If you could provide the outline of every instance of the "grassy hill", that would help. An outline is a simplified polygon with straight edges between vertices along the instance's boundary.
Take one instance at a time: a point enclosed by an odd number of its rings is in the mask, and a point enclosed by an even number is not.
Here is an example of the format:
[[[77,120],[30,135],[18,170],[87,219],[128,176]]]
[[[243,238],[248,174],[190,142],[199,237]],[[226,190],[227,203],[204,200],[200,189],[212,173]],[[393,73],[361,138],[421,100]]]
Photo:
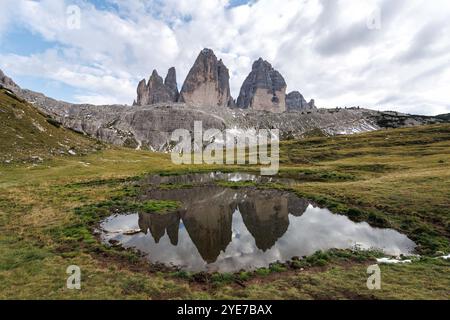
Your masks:
[[[60,128],[59,124],[42,114],[30,104],[19,98],[7,89],[1,88],[0,91],[0,157],[0,162],[39,161],[43,159],[66,155],[85,154],[90,152],[99,148],[100,144],[93,140],[64,128]]]

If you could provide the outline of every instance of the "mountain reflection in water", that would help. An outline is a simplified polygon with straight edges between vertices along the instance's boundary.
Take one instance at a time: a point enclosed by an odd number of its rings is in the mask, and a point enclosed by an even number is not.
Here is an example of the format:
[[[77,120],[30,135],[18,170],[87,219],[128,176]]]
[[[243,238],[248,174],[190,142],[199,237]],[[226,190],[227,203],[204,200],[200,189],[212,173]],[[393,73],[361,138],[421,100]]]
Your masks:
[[[102,237],[105,242],[113,239],[118,241],[125,247],[133,247],[147,254],[150,261],[179,266],[184,270],[197,271],[215,271],[230,272],[268,266],[271,262],[288,260],[295,256],[302,256],[311,254],[318,250],[324,250],[332,248],[350,248],[356,244],[364,248],[377,248],[394,255],[411,253],[415,246],[407,237],[393,230],[372,228],[366,223],[354,223],[344,216],[333,214],[329,210],[315,207],[309,202],[290,193],[276,190],[242,189],[237,190],[211,185],[181,189],[163,190],[150,188],[141,199],[179,200],[183,205],[175,212],[163,215],[142,213],[136,214],[115,215],[105,220],[100,227],[104,230]],[[124,235],[121,230],[139,229],[143,232],[133,235]]]

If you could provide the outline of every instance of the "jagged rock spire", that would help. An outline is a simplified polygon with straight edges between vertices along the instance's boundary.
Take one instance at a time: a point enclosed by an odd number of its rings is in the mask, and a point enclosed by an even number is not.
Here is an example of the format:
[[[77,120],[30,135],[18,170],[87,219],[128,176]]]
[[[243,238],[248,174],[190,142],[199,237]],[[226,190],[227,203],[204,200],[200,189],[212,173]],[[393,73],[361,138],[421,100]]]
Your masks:
[[[220,61],[211,49],[203,49],[198,56],[194,64],[190,70],[180,92],[178,90],[175,67],[170,68],[164,80],[155,69],[148,81],[144,79],[140,81],[137,90],[137,98],[132,104],[140,106],[160,103],[183,102],[189,105],[199,107],[212,107],[216,106],[227,107],[234,107],[279,113],[287,111],[296,111],[316,109],[314,99],[307,103],[303,96],[297,90],[286,95],[287,86],[283,76],[268,62],[261,57],[253,63],[252,70],[242,85],[237,102],[232,97],[230,91],[230,78],[229,71],[221,59]]]
[[[232,104],[233,100],[230,93],[229,78],[229,70],[224,64],[222,60],[218,60],[214,53],[211,49],[203,49],[198,56],[183,85],[180,95],[180,101],[190,105],[199,106],[222,106],[226,107]]]
[[[179,97],[179,93],[176,76],[176,71],[175,67],[171,67],[168,71],[167,75],[165,79],[164,83],[166,87],[169,91],[171,96],[171,100],[174,101],[178,101]]]
[[[178,91],[176,79],[176,72],[174,67],[170,68],[166,77],[165,81],[163,81],[163,78],[158,74],[157,70],[153,70],[152,74],[149,79],[148,84],[145,79],[144,79],[139,82],[137,90],[137,99],[134,105],[140,105],[138,106],[157,104],[155,103],[176,102],[178,99]]]

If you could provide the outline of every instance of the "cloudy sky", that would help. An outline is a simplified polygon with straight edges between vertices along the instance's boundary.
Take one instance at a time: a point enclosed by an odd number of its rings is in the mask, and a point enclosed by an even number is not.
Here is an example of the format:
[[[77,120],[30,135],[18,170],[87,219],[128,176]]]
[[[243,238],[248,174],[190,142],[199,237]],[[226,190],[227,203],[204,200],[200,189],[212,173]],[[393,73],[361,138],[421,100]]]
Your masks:
[[[232,93],[235,98],[254,61],[260,56],[271,62],[284,76],[288,84],[288,91],[299,90],[307,99],[314,98],[317,105],[324,107],[364,106],[382,110],[393,110],[423,114],[450,113],[450,1],[446,0],[170,0],[1,0],[0,23],[0,68],[22,86],[65,101],[101,104],[106,103],[132,103],[138,81],[149,76],[155,67],[164,76],[171,65],[177,67],[179,88],[201,48],[207,47],[214,50],[230,69]]]

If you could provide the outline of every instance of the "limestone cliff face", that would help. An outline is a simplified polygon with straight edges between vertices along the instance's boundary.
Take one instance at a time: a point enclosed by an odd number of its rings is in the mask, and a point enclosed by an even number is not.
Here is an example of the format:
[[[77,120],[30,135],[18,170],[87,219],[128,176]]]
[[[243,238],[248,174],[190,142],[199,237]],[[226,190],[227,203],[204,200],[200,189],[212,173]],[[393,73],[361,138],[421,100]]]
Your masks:
[[[203,49],[200,53],[189,73],[183,85],[180,95],[180,102],[184,102],[189,105],[202,107],[203,106],[209,107],[220,106],[226,107],[231,105],[233,101],[230,93],[229,78],[229,71],[222,61],[223,60],[218,60],[213,51],[209,49]]]
[[[268,111],[276,113],[281,113],[286,111],[286,90],[287,86],[285,81],[281,74],[272,67],[270,63],[261,58],[253,63],[252,70],[242,85],[239,96],[237,100],[237,108],[250,109],[264,111]]]
[[[178,91],[176,79],[176,73],[175,68],[170,68],[164,82],[163,79],[156,70],[154,70],[147,84],[145,79],[139,82],[137,90],[137,99],[134,104],[139,106],[150,105],[161,103],[176,102],[179,96]]]

